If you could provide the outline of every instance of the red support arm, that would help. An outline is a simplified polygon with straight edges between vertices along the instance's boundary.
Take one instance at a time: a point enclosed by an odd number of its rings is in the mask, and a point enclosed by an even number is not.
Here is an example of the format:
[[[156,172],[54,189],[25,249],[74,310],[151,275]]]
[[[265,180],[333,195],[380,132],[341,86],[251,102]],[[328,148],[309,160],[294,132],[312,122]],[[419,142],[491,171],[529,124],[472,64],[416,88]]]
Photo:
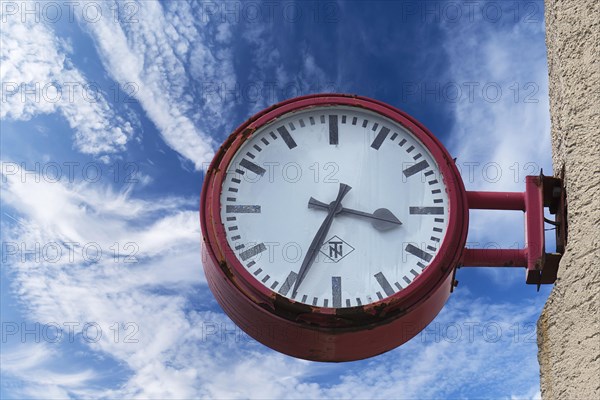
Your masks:
[[[525,211],[525,198],[523,192],[489,192],[467,191],[467,198],[469,209],[484,209],[507,210],[518,210]]]
[[[483,192],[473,191],[467,192],[467,198],[469,209],[520,210],[525,212],[525,226],[526,238],[525,249],[465,249],[461,261],[461,267],[527,267],[526,282],[534,284],[553,283],[555,279],[560,255],[550,254],[545,253],[544,206],[556,201],[551,196],[556,187],[562,188],[562,183],[559,179],[541,176],[526,176],[526,192]]]

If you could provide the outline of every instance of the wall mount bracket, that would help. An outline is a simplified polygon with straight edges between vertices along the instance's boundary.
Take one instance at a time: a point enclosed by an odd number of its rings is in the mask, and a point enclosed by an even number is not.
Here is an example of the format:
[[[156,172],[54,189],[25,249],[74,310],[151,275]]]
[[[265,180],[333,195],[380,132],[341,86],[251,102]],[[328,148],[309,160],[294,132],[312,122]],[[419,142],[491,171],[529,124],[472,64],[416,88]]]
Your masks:
[[[466,191],[469,209],[506,210],[519,210],[525,212],[525,247],[521,249],[477,249],[465,248],[462,257],[459,267],[526,267],[526,283],[538,285],[538,291],[541,284],[551,284],[556,281],[560,260],[565,250],[567,239],[567,214],[566,195],[563,180],[556,177],[544,176],[541,171],[539,176],[527,176],[525,182],[525,192],[496,192]],[[555,229],[556,253],[547,253],[545,247],[545,231]],[[544,210],[547,206],[550,214],[555,215],[554,221],[544,217]],[[550,229],[545,229],[545,223],[552,225]]]

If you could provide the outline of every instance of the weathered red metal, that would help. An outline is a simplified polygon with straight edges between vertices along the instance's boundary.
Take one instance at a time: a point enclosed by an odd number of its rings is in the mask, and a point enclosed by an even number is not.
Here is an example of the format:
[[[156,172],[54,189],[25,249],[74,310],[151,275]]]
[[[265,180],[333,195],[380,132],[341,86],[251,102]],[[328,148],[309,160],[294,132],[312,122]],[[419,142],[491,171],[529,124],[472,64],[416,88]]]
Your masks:
[[[469,266],[486,267],[522,267],[526,266],[528,261],[526,249],[474,249],[466,248],[463,254],[462,266],[469,267]]]
[[[200,216],[203,238],[203,265],[209,285],[218,302],[237,325],[260,342],[279,351],[296,357],[321,361],[345,361],[361,359],[385,352],[402,344],[417,334],[439,313],[451,291],[453,270],[460,260],[466,239],[468,216],[464,186],[453,160],[437,139],[420,123],[408,115],[384,103],[363,97],[347,95],[329,94],[306,96],[282,102],[256,115],[237,128],[218,151],[205,177],[200,204]],[[446,184],[449,204],[449,219],[446,237],[431,264],[405,289],[385,299],[368,305],[342,309],[309,306],[283,297],[259,284],[241,264],[228,246],[221,217],[219,196],[229,163],[236,152],[254,131],[263,125],[287,113],[318,105],[345,105],[361,107],[381,114],[401,124],[408,129],[427,147],[439,166],[442,178]]]
[[[524,193],[520,192],[491,192],[471,191],[467,191],[467,195],[468,205],[470,209],[520,210],[525,211],[525,200]]]
[[[462,267],[526,267],[526,283],[539,285],[545,283],[553,283],[556,279],[556,275],[560,258],[560,253],[545,253],[544,206],[550,207],[552,212],[561,214],[558,225],[564,237],[566,231],[564,227],[559,225],[566,220],[562,192],[562,181],[556,178],[540,176],[527,176],[525,184],[526,188],[525,192],[484,192],[470,191],[466,192],[469,209],[521,210],[525,212],[525,226],[526,238],[525,249],[465,249],[461,263]],[[559,243],[557,234],[557,249],[564,249],[564,243]]]

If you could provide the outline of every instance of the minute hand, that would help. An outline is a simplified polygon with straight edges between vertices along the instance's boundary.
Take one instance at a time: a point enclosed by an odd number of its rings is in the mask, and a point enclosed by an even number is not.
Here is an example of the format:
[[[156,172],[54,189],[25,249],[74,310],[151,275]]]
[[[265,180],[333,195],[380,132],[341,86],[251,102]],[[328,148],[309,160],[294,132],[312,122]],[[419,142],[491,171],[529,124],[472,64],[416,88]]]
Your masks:
[[[322,245],[333,221],[333,218],[338,214],[342,199],[352,188],[348,185],[341,183],[336,200],[332,202],[331,207],[327,207],[329,210],[328,214],[312,241],[304,258],[292,291],[292,296],[295,297],[298,288],[304,279],[312,265],[317,253]]]
[[[339,212],[341,213],[350,214],[370,219],[371,219],[372,224],[377,230],[384,231],[400,226],[402,223],[391,211],[385,208],[376,209],[373,213],[369,213],[343,207]],[[327,209],[330,207],[325,203],[321,202],[311,197],[308,204],[310,208]]]

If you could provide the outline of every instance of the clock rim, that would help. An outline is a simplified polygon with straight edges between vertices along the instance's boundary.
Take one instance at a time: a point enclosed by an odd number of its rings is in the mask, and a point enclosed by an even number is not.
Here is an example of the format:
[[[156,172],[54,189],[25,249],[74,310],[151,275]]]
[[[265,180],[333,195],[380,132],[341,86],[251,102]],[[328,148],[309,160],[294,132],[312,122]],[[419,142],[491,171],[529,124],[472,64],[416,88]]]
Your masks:
[[[325,327],[348,327],[378,322],[409,312],[433,293],[445,282],[457,265],[465,245],[468,225],[468,210],[464,185],[454,161],[439,140],[420,122],[406,113],[378,100],[356,95],[324,93],[297,97],[278,103],[257,113],[234,130],[217,152],[205,176],[200,203],[200,219],[203,238],[209,254],[227,278],[247,299],[274,314],[292,321]],[[362,108],[388,118],[404,127],[425,146],[437,164],[445,184],[448,198],[448,221],[447,230],[436,255],[429,265],[409,286],[393,295],[366,305],[340,308],[312,306],[285,297],[258,282],[236,257],[228,242],[221,216],[220,196],[227,168],[240,148],[256,130],[286,114],[312,108],[318,106],[346,106]]]

